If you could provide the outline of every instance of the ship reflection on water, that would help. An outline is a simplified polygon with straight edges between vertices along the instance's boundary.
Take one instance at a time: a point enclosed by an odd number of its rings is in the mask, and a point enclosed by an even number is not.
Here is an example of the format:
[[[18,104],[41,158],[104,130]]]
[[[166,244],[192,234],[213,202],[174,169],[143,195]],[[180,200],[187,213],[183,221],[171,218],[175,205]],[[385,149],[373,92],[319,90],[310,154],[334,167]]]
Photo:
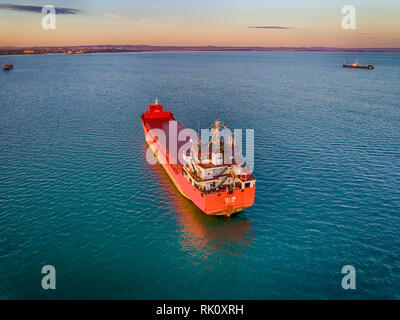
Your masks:
[[[250,243],[252,236],[251,222],[246,216],[246,211],[240,212],[230,218],[216,217],[207,215],[202,212],[190,201],[181,195],[172,182],[161,165],[157,164],[150,167],[151,175],[160,182],[160,186],[164,188],[169,197],[169,200],[166,205],[170,211],[174,212],[176,220],[180,229],[179,237],[179,241],[183,249],[193,255],[203,255],[206,257],[214,251],[222,251],[234,255],[243,255],[243,251]]]
[[[221,251],[237,255],[243,254],[243,249],[248,246],[251,239],[251,223],[246,217],[240,216],[234,216],[229,219],[218,217],[208,216],[203,213],[187,200],[178,193],[177,206],[177,220],[181,228],[180,241],[182,248],[197,255],[201,252],[206,255],[214,250]]]

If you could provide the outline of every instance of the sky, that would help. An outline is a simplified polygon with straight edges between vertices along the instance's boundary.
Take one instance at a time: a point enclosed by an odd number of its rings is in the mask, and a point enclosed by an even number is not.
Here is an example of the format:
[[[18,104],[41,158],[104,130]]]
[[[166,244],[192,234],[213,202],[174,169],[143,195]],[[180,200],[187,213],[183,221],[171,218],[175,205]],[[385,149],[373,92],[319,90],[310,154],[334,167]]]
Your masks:
[[[0,46],[61,46],[106,44],[191,45],[289,47],[316,46],[357,48],[370,47],[400,47],[400,0],[167,0],[48,0],[42,1],[32,0],[0,1]],[[56,13],[56,30],[44,30],[41,25],[42,18],[41,7],[48,4],[55,5]],[[340,24],[344,15],[341,10],[344,5],[353,5],[356,10],[356,30],[344,30]]]

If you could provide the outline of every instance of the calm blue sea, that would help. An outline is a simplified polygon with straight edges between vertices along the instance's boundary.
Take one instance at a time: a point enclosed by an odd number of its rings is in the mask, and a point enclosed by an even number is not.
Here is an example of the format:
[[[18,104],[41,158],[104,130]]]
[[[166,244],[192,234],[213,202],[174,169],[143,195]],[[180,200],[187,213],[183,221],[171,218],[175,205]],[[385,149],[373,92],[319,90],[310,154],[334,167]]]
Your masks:
[[[128,298],[137,299],[345,299],[400,299],[400,54],[378,53],[223,52],[187,53],[162,53],[8,56],[7,63],[14,63],[15,70],[0,74],[0,299]],[[207,217],[180,195],[161,168],[145,162],[146,145],[139,116],[156,97],[188,128],[207,127],[216,119],[225,120],[229,128],[255,129],[255,174],[257,181],[255,205],[232,219]],[[48,263],[56,268],[56,290],[43,291],[41,268]],[[343,265],[353,265],[356,269],[356,290],[344,290],[341,286]],[[342,69],[342,61],[353,62],[357,57],[362,64],[375,64],[375,71]]]

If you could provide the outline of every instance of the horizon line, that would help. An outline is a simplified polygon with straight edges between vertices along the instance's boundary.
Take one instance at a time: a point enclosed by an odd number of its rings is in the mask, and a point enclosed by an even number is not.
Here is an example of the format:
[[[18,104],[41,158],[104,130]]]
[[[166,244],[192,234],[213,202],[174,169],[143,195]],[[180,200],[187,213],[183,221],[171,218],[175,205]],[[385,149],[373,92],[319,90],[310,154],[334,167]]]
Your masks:
[[[240,46],[230,45],[161,45],[139,44],[85,44],[83,45],[36,45],[24,46],[16,45],[18,46],[8,45],[0,46],[0,49],[18,49],[41,48],[65,48],[88,47],[133,47],[174,48],[218,48],[222,49],[226,48],[247,49],[318,49],[344,49],[348,50],[361,49],[365,50],[370,49],[384,49],[386,50],[391,49],[400,50],[400,47],[351,47],[329,46],[260,46],[244,45]]]

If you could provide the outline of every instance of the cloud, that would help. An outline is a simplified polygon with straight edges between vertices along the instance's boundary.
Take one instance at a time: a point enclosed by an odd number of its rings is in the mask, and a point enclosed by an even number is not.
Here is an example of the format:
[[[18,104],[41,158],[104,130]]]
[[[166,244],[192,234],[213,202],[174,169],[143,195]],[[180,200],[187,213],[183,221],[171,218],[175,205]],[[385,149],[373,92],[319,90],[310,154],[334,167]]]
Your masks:
[[[248,28],[259,29],[281,29],[279,30],[293,29],[292,27],[280,26],[251,26]]]
[[[26,5],[18,5],[3,3],[5,4],[0,4],[0,9],[4,9],[16,11],[21,12],[26,12],[37,13],[41,14],[42,12],[42,6]],[[67,8],[56,7],[55,10],[56,10],[56,14],[77,14],[81,13],[81,11],[77,9]]]
[[[127,20],[127,18],[113,13],[104,13],[105,16],[111,19],[118,20]]]
[[[146,23],[151,23],[161,25],[165,24],[166,23],[162,22],[158,19],[154,17],[147,17],[139,19],[139,22]]]
[[[356,34],[355,33],[355,37],[359,36],[362,37],[366,39],[377,39],[377,37],[375,36],[373,36],[366,32],[360,32]]]

